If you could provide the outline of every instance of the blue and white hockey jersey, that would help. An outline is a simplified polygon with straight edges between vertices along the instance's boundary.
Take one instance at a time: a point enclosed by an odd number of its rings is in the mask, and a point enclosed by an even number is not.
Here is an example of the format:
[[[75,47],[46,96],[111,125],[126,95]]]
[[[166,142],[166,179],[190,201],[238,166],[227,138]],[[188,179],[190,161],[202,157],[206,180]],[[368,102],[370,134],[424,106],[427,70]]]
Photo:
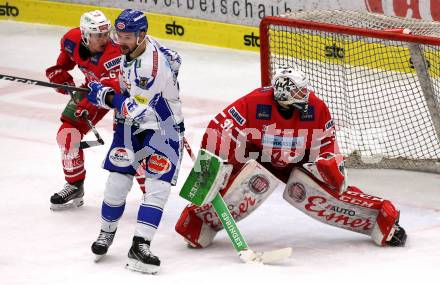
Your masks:
[[[183,117],[181,107],[181,102],[179,96],[179,86],[175,72],[171,67],[163,48],[151,37],[148,35],[146,39],[147,43],[146,49],[141,55],[127,63],[126,55],[122,55],[120,81],[122,94],[127,97],[119,107],[116,116],[118,118],[124,118],[126,122],[132,121],[142,129],[160,129],[162,124],[171,125],[177,125],[183,121]]]

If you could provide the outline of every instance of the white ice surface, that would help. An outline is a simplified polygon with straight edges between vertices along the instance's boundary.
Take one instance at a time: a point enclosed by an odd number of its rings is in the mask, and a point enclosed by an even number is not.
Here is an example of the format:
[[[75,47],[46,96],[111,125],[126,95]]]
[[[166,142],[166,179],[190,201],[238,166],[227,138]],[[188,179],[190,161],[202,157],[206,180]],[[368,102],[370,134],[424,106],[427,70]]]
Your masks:
[[[128,271],[124,267],[134,228],[141,192],[135,184],[128,198],[127,205],[114,242],[107,256],[99,263],[94,263],[90,248],[100,229],[100,209],[107,172],[100,167],[112,137],[110,115],[97,126],[107,145],[86,150],[87,179],[85,183],[85,205],[73,211],[53,212],[49,211],[49,197],[60,189],[64,182],[55,136],[59,125],[58,116],[68,99],[50,89],[0,81],[0,146],[1,150],[0,183],[0,284],[194,284],[371,284],[375,283],[412,284],[439,284],[440,250],[440,175],[388,170],[349,170],[350,182],[369,193],[389,198],[401,209],[401,223],[407,230],[409,237],[405,248],[378,248],[368,237],[321,224],[297,211],[282,199],[282,189],[278,189],[256,212],[238,224],[250,246],[257,250],[274,249],[287,246],[293,246],[293,256],[287,261],[270,266],[243,265],[236,255],[225,233],[221,232],[211,247],[203,250],[190,250],[174,230],[174,226],[186,202],[178,196],[179,187],[188,173],[191,163],[188,155],[184,158],[178,186],[173,188],[152,248],[162,261],[161,272],[155,276],[144,275]],[[259,54],[169,41],[161,41],[166,45],[179,51],[184,59],[180,76],[188,139],[196,150],[201,134],[209,119],[231,101],[259,86]],[[44,70],[55,62],[60,38],[67,29],[46,26],[0,21],[0,73],[45,80]],[[81,74],[78,70],[73,73],[77,82],[81,83]]]

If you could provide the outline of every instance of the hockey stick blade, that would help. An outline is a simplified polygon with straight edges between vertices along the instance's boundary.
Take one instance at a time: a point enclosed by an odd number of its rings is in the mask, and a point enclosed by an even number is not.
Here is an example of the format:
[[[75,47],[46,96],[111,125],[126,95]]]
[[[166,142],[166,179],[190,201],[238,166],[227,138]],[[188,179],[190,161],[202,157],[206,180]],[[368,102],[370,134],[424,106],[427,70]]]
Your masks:
[[[292,247],[288,247],[284,248],[270,251],[255,252],[248,248],[248,249],[239,252],[239,256],[242,261],[246,263],[253,263],[270,264],[279,262],[287,259],[291,257],[292,251]]]
[[[102,145],[105,143],[101,140],[102,141],[96,140],[98,141],[81,141],[80,143],[80,147],[81,149],[85,149],[96,146]]]
[[[220,194],[217,193],[216,197],[214,199],[211,203],[233,244],[241,260],[246,263],[263,264],[268,264],[278,262],[291,257],[292,249],[289,247],[271,251],[263,252],[255,252],[248,246],[227,207],[225,203]]]

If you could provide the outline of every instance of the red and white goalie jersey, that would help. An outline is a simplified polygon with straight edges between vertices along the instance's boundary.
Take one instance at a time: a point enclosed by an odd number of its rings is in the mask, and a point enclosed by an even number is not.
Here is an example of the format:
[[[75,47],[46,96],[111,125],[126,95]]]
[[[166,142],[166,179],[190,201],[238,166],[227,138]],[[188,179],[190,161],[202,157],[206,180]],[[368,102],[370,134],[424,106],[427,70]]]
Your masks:
[[[296,109],[282,109],[273,98],[273,87],[263,87],[255,90],[231,104],[220,113],[210,122],[204,135],[201,147],[206,149],[225,159],[234,166],[234,170],[239,170],[247,160],[252,158],[256,160],[281,180],[286,182],[294,166],[307,162],[313,162],[321,154],[326,152],[335,153],[339,152],[335,137],[334,125],[329,111],[325,103],[311,92],[309,96],[307,111],[303,112]]]

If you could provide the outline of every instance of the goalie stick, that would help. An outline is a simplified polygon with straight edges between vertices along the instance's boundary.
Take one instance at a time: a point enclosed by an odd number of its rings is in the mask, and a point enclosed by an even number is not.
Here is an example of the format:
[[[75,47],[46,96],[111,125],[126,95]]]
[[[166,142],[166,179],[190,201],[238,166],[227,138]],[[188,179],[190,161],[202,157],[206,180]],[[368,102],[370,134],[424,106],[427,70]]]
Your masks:
[[[0,74],[0,79],[15,82],[31,85],[47,87],[67,90],[73,101],[77,104],[79,102],[72,95],[73,91],[86,92],[90,90],[86,88],[82,88],[74,86],[59,84],[37,80],[7,75]],[[81,118],[85,120],[87,124],[94,134],[97,140],[95,141],[80,141],[80,148],[83,149],[89,148],[94,146],[103,145],[104,141],[92,123],[88,118],[88,113],[86,109],[82,114]]]
[[[256,252],[252,250],[248,245],[242,235],[221,195],[218,192],[215,197],[211,202],[211,203],[219,218],[231,241],[241,260],[246,263],[251,263],[268,264],[281,261],[290,257],[293,249],[290,247],[282,248],[277,250]],[[183,143],[185,148],[193,161],[197,159],[196,158],[190,146],[185,137],[184,136]]]

